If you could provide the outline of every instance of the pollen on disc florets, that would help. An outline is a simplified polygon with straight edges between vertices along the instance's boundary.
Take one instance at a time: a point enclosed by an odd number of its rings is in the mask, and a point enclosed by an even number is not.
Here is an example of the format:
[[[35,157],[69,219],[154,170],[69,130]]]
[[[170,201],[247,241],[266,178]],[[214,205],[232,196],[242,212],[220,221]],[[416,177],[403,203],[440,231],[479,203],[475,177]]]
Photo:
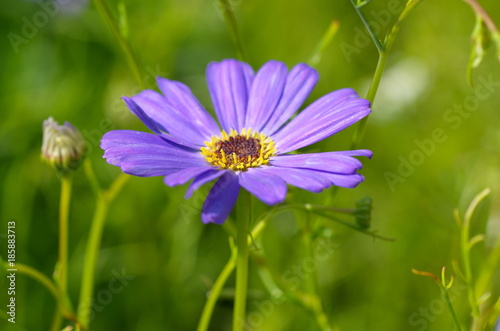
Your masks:
[[[229,135],[224,131],[220,132],[222,137],[212,136],[211,140],[205,142],[206,146],[201,148],[201,154],[205,156],[208,162],[217,167],[224,169],[230,169],[236,171],[244,171],[250,168],[268,164],[269,158],[276,153],[276,148],[272,139],[261,133],[247,129],[242,129],[240,133],[231,129]]]

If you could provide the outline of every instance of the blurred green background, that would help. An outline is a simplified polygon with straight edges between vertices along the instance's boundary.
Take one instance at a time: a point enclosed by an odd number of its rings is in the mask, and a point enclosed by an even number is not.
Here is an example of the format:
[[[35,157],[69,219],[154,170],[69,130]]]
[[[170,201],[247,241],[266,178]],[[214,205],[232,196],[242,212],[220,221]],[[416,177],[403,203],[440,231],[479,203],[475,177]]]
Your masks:
[[[411,268],[438,273],[445,264],[453,275],[452,263],[459,258],[459,231],[452,214],[457,207],[462,214],[474,195],[489,185],[493,192],[474,220],[473,234],[486,233],[486,239],[475,248],[473,258],[478,268],[500,232],[499,176],[500,156],[500,66],[492,50],[474,73],[475,89],[467,85],[466,72],[474,14],[463,1],[424,1],[402,26],[373,107],[362,146],[375,152],[372,160],[363,160],[366,181],[354,190],[340,189],[332,205],[351,209],[356,201],[368,195],[374,200],[371,228],[398,241],[388,242],[372,238],[326,220],[317,220],[329,228],[329,238],[335,245],[334,253],[318,265],[320,292],[331,324],[340,330],[452,330],[451,318],[442,307],[438,288],[430,278],[412,275]],[[126,109],[120,98],[140,92],[119,46],[91,3],[83,0],[65,0],[54,6],[32,1],[3,2],[0,14],[0,114],[0,255],[5,258],[7,221],[17,222],[17,259],[51,277],[57,258],[59,180],[51,169],[40,161],[43,121],[50,116],[60,122],[69,121],[81,130],[90,147],[89,157],[104,188],[118,176],[121,170],[106,163],[98,145],[101,135],[112,129],[148,129]],[[98,296],[118,272],[132,276],[121,291],[95,308],[91,330],[195,330],[209,287],[230,256],[226,231],[218,225],[203,225],[198,217],[206,188],[187,201],[183,199],[186,187],[167,188],[161,178],[135,178],[130,179],[112,206],[104,230],[94,292]],[[306,61],[334,18],[340,22],[340,30],[317,66],[321,79],[306,104],[337,88],[350,87],[365,95],[377,61],[377,53],[349,1],[230,0],[237,16],[248,61],[256,69],[270,59],[285,61],[289,66]],[[145,1],[125,0],[130,41],[140,62],[141,75],[149,88],[155,88],[154,77],[158,75],[185,82],[207,108],[211,109],[204,74],[207,63],[237,56],[216,1],[188,0]],[[69,292],[73,303],[77,303],[86,241],[94,208],[94,197],[82,169],[76,172],[70,216]],[[269,296],[255,263],[251,263],[249,313],[255,312],[255,330],[318,330],[314,317],[289,301],[274,305],[272,311],[260,311]],[[1,330],[48,330],[56,304],[46,289],[28,277],[17,274],[17,324],[0,320]],[[283,273],[304,262],[293,213],[280,214],[270,221],[259,244],[278,271]],[[404,5],[403,0],[373,0],[362,9],[378,27],[381,38]],[[233,277],[212,318],[211,330],[229,330],[231,323]],[[303,151],[311,152],[349,149],[354,129],[350,128]],[[470,323],[464,280],[457,276],[453,303],[464,326]],[[332,191],[315,194],[290,188],[290,201],[321,204]],[[500,2],[482,1],[495,21],[500,22]],[[6,278],[1,277],[0,308],[7,304]],[[468,105],[470,110],[452,114],[453,106]],[[118,16],[118,1],[107,1],[113,13]],[[479,86],[489,92],[487,97],[475,98]],[[494,298],[500,290],[497,272]],[[410,170],[400,164],[414,160]],[[442,134],[430,144],[435,130]],[[418,145],[427,142],[427,154]],[[482,80],[492,81],[487,88]]]

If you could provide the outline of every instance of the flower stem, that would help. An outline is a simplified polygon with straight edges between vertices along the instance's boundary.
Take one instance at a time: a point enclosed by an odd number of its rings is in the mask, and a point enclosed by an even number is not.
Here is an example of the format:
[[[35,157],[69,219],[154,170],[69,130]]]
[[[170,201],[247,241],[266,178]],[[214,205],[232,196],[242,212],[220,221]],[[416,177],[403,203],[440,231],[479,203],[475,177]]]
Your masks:
[[[470,260],[469,241],[469,226],[468,222],[465,222],[461,230],[461,250],[462,260],[464,265],[466,282],[468,287],[468,295],[469,303],[471,307],[473,317],[476,318],[479,316],[479,309],[477,304],[472,276]]]
[[[208,298],[203,310],[198,327],[197,326],[197,331],[205,331],[208,329],[212,313],[218,298],[224,285],[236,266],[237,250],[233,247],[231,256],[229,260],[217,278],[209,293]]]
[[[313,306],[313,310],[316,320],[322,331],[331,331],[332,329],[329,324],[327,315],[325,313],[323,309],[321,298],[319,296],[315,296],[316,299],[312,305]]]
[[[488,28],[492,34],[498,34],[499,32],[498,28],[497,27],[492,19],[480,4],[475,0],[463,0],[472,7],[473,11],[481,17]]]
[[[54,312],[54,314],[51,325],[49,330],[52,331],[59,331],[61,328],[62,321],[61,314],[59,308]]]
[[[496,270],[500,263],[500,236],[499,236],[490,253],[485,263],[481,273],[476,283],[477,284],[476,289],[476,293],[486,293],[487,291],[491,291],[491,286],[496,283],[493,280],[495,276],[494,270]]]
[[[319,293],[318,276],[317,269],[314,269],[306,280],[307,291],[311,297],[311,302],[310,307],[318,324],[323,331],[327,331],[331,330],[327,317],[324,311],[321,297]],[[313,245],[312,220],[310,211],[306,211],[306,218],[302,225],[302,239],[306,254],[306,258],[309,259],[315,260],[313,249]]]
[[[119,24],[114,18],[111,12],[104,2],[103,0],[94,0],[93,2],[98,11],[100,15],[107,25],[117,40],[120,46],[124,52],[127,60],[128,65],[136,81],[141,87],[145,87],[143,82],[140,68],[138,64],[138,61],[128,41],[122,34],[120,31]]]
[[[388,55],[388,52],[384,52],[379,54],[378,60],[373,79],[368,90],[366,98],[372,105],[376,95],[385,67]],[[368,119],[368,116],[360,120],[356,131],[354,135],[352,144],[351,149],[356,149],[358,148],[365,133]]]
[[[97,206],[93,218],[90,232],[86,248],[82,280],[80,291],[80,299],[78,309],[78,316],[81,323],[88,330],[90,308],[94,286],[94,282],[97,259],[98,258],[102,232],[107,211],[107,204],[102,194],[101,197],[97,199]]]
[[[59,259],[57,277],[60,292],[64,295],[67,289],[67,275],[68,253],[68,224],[69,206],[71,198],[72,176],[70,175],[62,176],[61,186],[61,190],[59,214]]]
[[[373,29],[362,13],[359,7],[358,8],[352,0],[351,1],[361,19],[367,28],[378,50],[379,56],[373,79],[369,88],[366,98],[371,103],[373,104],[384,71],[386,66],[387,60],[397,36],[402,22],[409,14],[422,0],[409,0],[398,18],[385,38],[385,39],[382,45],[377,36],[374,34]],[[364,117],[359,123],[357,130],[354,135],[351,149],[357,149],[360,144],[365,132],[367,123],[368,117]]]
[[[445,288],[443,289],[442,290],[442,296],[443,300],[446,304],[449,312],[452,318],[453,323],[456,331],[461,331],[461,327],[459,321],[450,299],[448,292],[446,288]]]
[[[320,297],[318,295],[303,291],[300,289],[293,288],[283,280],[282,273],[275,269],[268,263],[263,255],[253,252],[252,253],[252,257],[255,261],[264,271],[270,278],[273,283],[273,289],[278,288],[290,302],[301,306],[304,308],[314,316],[318,325],[322,331],[331,331],[326,314],[324,313]]]
[[[335,36],[338,30],[340,25],[339,21],[335,20],[331,22],[331,23],[319,42],[316,46],[311,56],[307,62],[310,66],[314,67],[319,64],[320,61],[325,50],[330,44],[332,40]]]
[[[447,285],[445,278],[445,267],[443,267],[441,274],[441,280],[435,275],[429,272],[412,269],[412,272],[417,275],[429,277],[433,279],[439,287],[441,292],[441,296],[442,300],[446,303],[448,311],[451,315],[455,331],[461,331],[461,327],[451,301],[450,297],[448,293],[448,289],[453,285],[453,275],[450,281]]]
[[[106,192],[105,196],[107,201],[110,202],[114,201],[114,200],[116,196],[121,190],[126,183],[131,177],[130,175],[123,173],[121,173],[111,184],[110,186]]]
[[[351,2],[358,15],[362,21],[366,28],[376,47],[379,52],[379,53],[383,53],[385,48],[385,47],[377,36],[373,28],[361,10],[361,6],[357,6],[354,0],[351,0]]]
[[[475,285],[473,279],[470,255],[471,244],[470,243],[470,225],[473,214],[481,201],[490,193],[490,189],[487,188],[475,196],[473,200],[467,209],[464,217],[464,221],[461,227],[461,250],[462,260],[464,265],[466,282],[468,287],[468,293],[469,303],[471,307],[474,320],[475,322],[480,316],[480,310],[475,291]]]
[[[53,295],[56,301],[59,301],[59,294],[58,290],[53,281],[43,274],[37,270],[29,266],[20,263],[16,263],[16,268],[19,273],[24,274],[39,282],[41,284]]]
[[[235,44],[239,60],[245,60],[245,54],[243,45],[241,37],[239,32],[235,15],[234,16],[233,5],[227,0],[219,0],[219,5],[225,20],[226,25],[234,44]]]
[[[248,260],[249,254],[248,235],[249,221],[250,215],[251,195],[243,189],[241,189],[237,207],[238,218],[237,219],[237,236],[236,241],[237,247],[236,270],[236,280],[235,303],[233,314],[233,331],[243,331],[245,327],[246,313],[247,288],[248,280]]]
[[[306,215],[305,220],[301,220],[301,231],[302,245],[304,250],[304,254],[306,259],[313,258],[313,250],[312,248],[313,244],[312,235],[311,218],[311,214],[307,209],[305,213]],[[305,283],[307,292],[314,296],[318,295],[318,290],[316,282],[316,278],[317,274],[315,268],[310,276],[305,279]]]
[[[65,301],[54,282],[48,277],[39,271],[27,265],[20,263],[16,263],[16,268],[18,273],[23,274],[29,277],[38,282],[46,288],[53,296],[58,306],[55,317],[53,323],[60,325],[61,321],[60,316],[64,316],[67,320],[75,321],[76,317],[71,307],[67,306]],[[8,269],[8,265],[4,265],[3,267]],[[59,331],[60,327],[56,330]]]
[[[88,330],[89,324],[89,317],[90,309],[94,287],[96,267],[99,253],[103,229],[109,206],[128,179],[128,175],[123,174],[116,178],[107,191],[100,189],[99,183],[93,170],[92,165],[90,161],[85,163],[85,172],[94,190],[96,197],[96,208],[93,217],[89,236],[86,247],[83,271],[80,290],[80,297],[77,314],[82,328]]]
[[[236,262],[237,252],[235,247],[231,246],[232,253],[230,258],[217,278],[211,290],[206,303],[203,310],[202,316],[198,325],[197,331],[205,331],[208,329],[210,320],[217,300],[219,297],[223,287],[228,278],[232,273],[236,266]],[[247,244],[249,247],[252,243],[252,238],[258,237],[265,227],[269,218],[273,213],[271,212],[262,217],[258,223],[254,226],[251,232],[251,238],[248,238]]]
[[[59,253],[55,276],[58,288],[59,295],[58,296],[58,311],[56,311],[52,325],[55,329],[62,323],[62,307],[65,306],[67,299],[67,277],[68,255],[68,227],[69,207],[71,199],[72,177],[71,175],[63,175],[61,178],[61,191],[59,209]]]

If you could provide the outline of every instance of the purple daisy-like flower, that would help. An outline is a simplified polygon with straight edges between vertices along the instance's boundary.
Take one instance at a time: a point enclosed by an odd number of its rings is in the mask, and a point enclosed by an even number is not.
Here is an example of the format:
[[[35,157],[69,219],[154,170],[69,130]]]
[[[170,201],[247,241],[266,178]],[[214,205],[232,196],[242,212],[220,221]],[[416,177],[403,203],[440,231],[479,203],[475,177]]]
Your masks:
[[[137,176],[164,176],[165,185],[174,186],[192,181],[187,190],[186,199],[204,184],[217,179],[205,200],[202,211],[202,222],[221,224],[226,220],[237,199],[240,186],[266,204],[273,205],[284,201],[288,184],[314,192],[319,192],[334,185],[352,189],[365,179],[356,172],[363,164],[352,156],[373,156],[370,150],[359,150],[301,154],[286,154],[331,136],[363,118],[371,112],[369,101],[360,98],[354,90],[347,88],[329,93],[311,104],[290,120],[308,96],[318,79],[317,71],[305,64],[298,64],[289,71],[284,63],[276,61],[268,61],[256,74],[247,63],[231,59],[209,63],[206,74],[209,90],[220,126],[200,104],[185,84],[160,77],[156,78],[161,94],[152,90],[145,90],[130,98],[124,97],[127,106],[153,133],[125,130],[110,131],[103,136],[101,146],[108,163],[118,166],[126,173]]]

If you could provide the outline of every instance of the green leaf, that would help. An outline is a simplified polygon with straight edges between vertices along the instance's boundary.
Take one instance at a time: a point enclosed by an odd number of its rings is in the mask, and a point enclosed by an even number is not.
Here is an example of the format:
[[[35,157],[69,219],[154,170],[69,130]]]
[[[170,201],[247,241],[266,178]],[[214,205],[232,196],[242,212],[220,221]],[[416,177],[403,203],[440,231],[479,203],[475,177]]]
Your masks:
[[[325,50],[332,40],[336,34],[338,30],[339,26],[339,21],[333,20],[329,27],[315,48],[313,54],[308,61],[308,64],[314,67],[319,63]]]
[[[469,240],[469,249],[470,249],[477,244],[485,240],[485,235],[482,234],[478,234]]]
[[[483,60],[487,49],[491,43],[491,39],[490,32],[484,22],[481,16],[476,15],[476,21],[474,29],[471,36],[471,51],[469,61],[467,68],[467,80],[470,86],[473,86],[472,77],[473,70],[479,66]]]
[[[369,3],[372,0],[357,0],[356,5],[356,7],[360,8],[361,7]]]
[[[129,38],[129,33],[128,20],[127,11],[125,5],[121,0],[118,4],[118,23],[121,35],[122,35],[124,39],[128,40]]]
[[[497,30],[496,32],[491,32],[491,39],[495,44],[497,52],[497,58],[500,62],[500,34]]]

